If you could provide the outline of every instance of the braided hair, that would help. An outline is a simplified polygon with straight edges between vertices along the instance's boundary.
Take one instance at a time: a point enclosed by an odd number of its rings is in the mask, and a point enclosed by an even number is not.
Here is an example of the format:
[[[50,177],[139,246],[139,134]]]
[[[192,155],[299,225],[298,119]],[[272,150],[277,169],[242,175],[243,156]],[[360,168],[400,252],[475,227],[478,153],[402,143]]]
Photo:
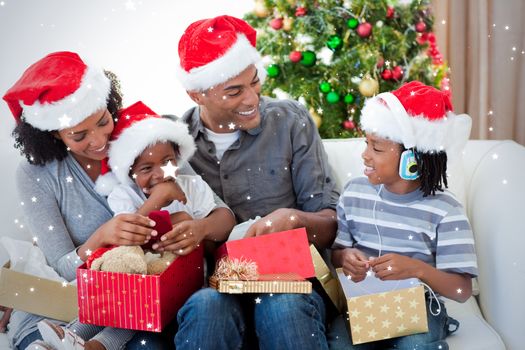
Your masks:
[[[26,122],[23,116],[21,120],[13,130],[12,135],[15,139],[14,145],[27,160],[31,164],[42,166],[49,162],[56,160],[61,161],[67,156],[68,152],[64,143],[59,139],[54,136],[54,132],[50,131],[43,131]],[[122,108],[122,96],[119,81],[115,74],[109,71],[104,71],[105,75],[110,79],[110,93],[107,99],[107,108],[115,121],[118,121],[118,110]]]
[[[444,192],[444,188],[448,188],[447,175],[446,173],[447,169],[447,154],[443,151],[435,152],[437,151],[432,151],[425,153],[414,150],[419,174],[419,179],[421,183],[420,189],[423,193],[424,198],[429,195],[435,195],[436,191]]]

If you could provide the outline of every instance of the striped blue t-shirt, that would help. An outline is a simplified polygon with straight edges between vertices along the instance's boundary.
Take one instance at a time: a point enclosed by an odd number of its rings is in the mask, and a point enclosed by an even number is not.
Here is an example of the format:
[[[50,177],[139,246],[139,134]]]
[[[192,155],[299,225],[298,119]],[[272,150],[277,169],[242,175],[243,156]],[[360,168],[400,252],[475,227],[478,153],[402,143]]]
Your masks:
[[[382,254],[395,253],[421,260],[440,270],[457,273],[467,273],[473,277],[477,276],[477,264],[473,234],[468,219],[464,213],[463,207],[449,191],[438,192],[433,196],[424,197],[420,189],[404,195],[392,193],[383,187],[378,195],[381,186],[373,186],[364,176],[352,180],[346,185],[337,205],[338,233],[332,248],[354,247],[362,251],[368,256],[377,256],[380,249]]]

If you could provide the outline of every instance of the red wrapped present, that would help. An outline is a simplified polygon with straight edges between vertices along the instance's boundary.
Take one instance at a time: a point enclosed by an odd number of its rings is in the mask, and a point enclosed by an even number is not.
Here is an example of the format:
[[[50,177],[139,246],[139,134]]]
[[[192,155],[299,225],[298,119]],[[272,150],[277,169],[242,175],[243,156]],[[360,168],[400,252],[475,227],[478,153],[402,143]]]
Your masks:
[[[172,229],[172,226],[169,212],[165,210],[161,210],[159,211],[153,211],[149,213],[148,217],[156,223],[153,229],[157,231],[157,236],[152,236],[148,242],[141,247],[145,250],[148,249],[152,249],[153,244],[160,240],[161,237]]]
[[[305,228],[300,228],[291,230],[269,234],[232,241],[228,241],[218,248],[216,255],[217,260],[227,255],[230,259],[242,259],[255,262],[257,265],[259,274],[267,274],[296,273],[305,279],[316,276]]]
[[[187,299],[196,291],[202,287],[204,281],[203,266],[203,247],[201,246],[189,254],[175,259],[161,275],[147,275],[119,273],[89,270],[84,264],[77,269],[79,320],[83,323],[121,328],[159,332],[175,317],[177,312]]]

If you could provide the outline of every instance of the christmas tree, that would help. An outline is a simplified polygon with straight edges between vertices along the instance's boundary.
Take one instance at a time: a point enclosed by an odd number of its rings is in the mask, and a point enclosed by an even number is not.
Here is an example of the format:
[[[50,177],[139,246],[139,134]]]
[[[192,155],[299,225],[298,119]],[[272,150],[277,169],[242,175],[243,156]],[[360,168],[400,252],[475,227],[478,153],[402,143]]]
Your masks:
[[[399,1],[389,0],[256,0],[253,13],[246,14],[245,19],[258,30],[258,47],[267,65],[268,77],[263,87],[263,93],[275,97],[296,99],[306,105],[315,121],[323,138],[342,138],[363,136],[358,126],[360,111],[366,98],[381,92],[391,91],[407,81],[418,80],[443,90],[449,91],[447,73],[448,69],[439,52],[432,31],[433,21],[428,0]]]

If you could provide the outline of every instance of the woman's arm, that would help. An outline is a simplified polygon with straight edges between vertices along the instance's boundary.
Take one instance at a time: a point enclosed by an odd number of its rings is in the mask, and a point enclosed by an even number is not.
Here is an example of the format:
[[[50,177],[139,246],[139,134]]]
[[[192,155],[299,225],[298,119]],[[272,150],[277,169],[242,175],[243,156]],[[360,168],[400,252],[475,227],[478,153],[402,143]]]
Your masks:
[[[39,247],[42,251],[49,265],[55,269],[59,275],[70,281],[76,279],[76,268],[82,264],[83,262],[77,254],[75,245],[62,216],[56,197],[55,193],[42,172],[34,166],[23,163],[17,169],[16,183],[19,197],[21,201],[24,219],[28,229]]]

